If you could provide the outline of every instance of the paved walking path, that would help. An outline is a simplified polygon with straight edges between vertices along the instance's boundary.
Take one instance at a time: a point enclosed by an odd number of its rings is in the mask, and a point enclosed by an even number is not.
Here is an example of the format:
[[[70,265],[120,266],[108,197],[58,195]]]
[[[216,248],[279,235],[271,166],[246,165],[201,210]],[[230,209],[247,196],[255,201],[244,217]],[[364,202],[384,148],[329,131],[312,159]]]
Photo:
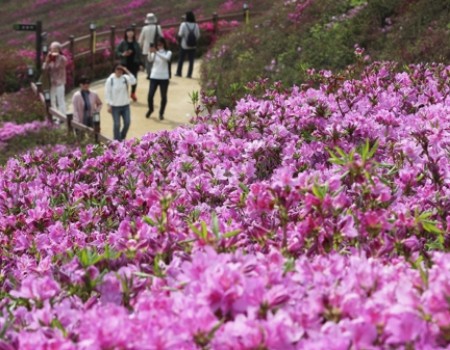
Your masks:
[[[169,84],[168,95],[168,101],[164,115],[165,119],[161,122],[158,118],[159,114],[160,98],[159,89],[154,97],[154,112],[148,120],[145,116],[147,109],[147,97],[149,89],[149,82],[146,78],[144,72],[138,73],[137,98],[137,102],[131,102],[131,125],[126,139],[139,138],[148,133],[163,130],[171,130],[181,125],[188,124],[190,119],[194,114],[194,108],[189,96],[194,91],[200,91],[199,76],[201,61],[197,59],[194,64],[193,78],[185,78],[188,66],[187,60],[183,66],[183,77],[178,77],[174,76],[176,69],[176,63],[172,63],[172,77]],[[112,116],[107,111],[105,103],[104,80],[92,82],[91,86],[91,90],[97,92],[104,104],[101,113],[101,133],[109,138],[113,139],[113,127]],[[68,111],[72,112],[71,99],[71,93],[67,98]]]

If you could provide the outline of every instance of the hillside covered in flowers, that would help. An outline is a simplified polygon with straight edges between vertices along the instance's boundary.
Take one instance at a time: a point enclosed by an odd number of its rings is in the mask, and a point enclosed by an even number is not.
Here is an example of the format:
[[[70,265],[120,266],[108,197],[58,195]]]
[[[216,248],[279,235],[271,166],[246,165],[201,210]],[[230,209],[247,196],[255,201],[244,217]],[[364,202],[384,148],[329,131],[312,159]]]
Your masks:
[[[287,91],[275,85],[259,98],[249,95],[238,102],[234,110],[223,109],[210,114],[198,113],[193,125],[107,146],[88,146],[86,151],[36,151],[11,160],[0,171],[0,349],[427,349],[447,349],[450,345],[450,253],[450,67],[441,65],[415,65],[400,70],[394,63],[374,63],[357,79],[343,79],[326,71],[320,72],[322,83],[316,88],[304,85]]]

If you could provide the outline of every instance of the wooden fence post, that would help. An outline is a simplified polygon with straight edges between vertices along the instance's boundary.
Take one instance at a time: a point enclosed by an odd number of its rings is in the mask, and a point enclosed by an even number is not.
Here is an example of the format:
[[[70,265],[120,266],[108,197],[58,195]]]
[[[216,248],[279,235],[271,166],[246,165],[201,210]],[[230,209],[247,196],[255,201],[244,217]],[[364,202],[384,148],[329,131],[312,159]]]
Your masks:
[[[100,114],[97,112],[93,114],[93,122],[94,136],[94,140],[97,145],[99,143],[100,125]]]
[[[216,36],[218,32],[218,15],[215,11],[213,14],[212,22],[213,20],[213,32]]]
[[[32,67],[33,66],[27,66],[27,83],[30,84],[33,82],[34,82],[34,77],[35,73]]]
[[[48,46],[45,44],[43,44],[42,47],[42,59],[44,62],[48,54]]]
[[[35,83],[37,90],[36,89],[37,93],[37,96],[40,100],[40,95],[43,91],[42,82],[39,81]]]
[[[91,76],[94,77],[95,60],[96,42],[96,25],[93,23],[92,22],[89,26],[90,34],[90,58],[91,72]]]
[[[244,3],[243,6],[243,10],[244,22],[247,26],[249,23],[249,8],[247,3]]]
[[[45,89],[43,93],[46,107],[46,109],[47,119],[49,123],[53,123],[53,119],[51,114],[50,112],[51,100],[50,91]]]
[[[67,124],[68,134],[70,135],[72,132],[72,127],[73,113],[69,113],[68,115],[67,113]]]
[[[115,61],[115,31],[116,27],[115,25],[111,25],[110,30],[110,39],[111,57],[111,70],[114,65]]]
[[[42,22],[37,20],[36,25],[36,71],[39,77],[42,67],[41,57],[42,43]]]
[[[76,75],[76,69],[75,50],[75,39],[74,35],[70,35],[69,40],[69,49],[73,63],[72,80],[72,86],[75,87]]]

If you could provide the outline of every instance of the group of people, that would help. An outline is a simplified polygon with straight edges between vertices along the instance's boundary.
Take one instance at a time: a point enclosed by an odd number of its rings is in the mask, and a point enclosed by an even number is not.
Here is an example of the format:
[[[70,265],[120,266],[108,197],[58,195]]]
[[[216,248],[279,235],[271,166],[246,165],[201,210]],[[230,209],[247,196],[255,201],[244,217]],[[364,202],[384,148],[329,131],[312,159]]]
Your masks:
[[[166,106],[169,83],[171,76],[171,65],[172,53],[169,49],[161,27],[158,23],[157,17],[152,13],[147,13],[144,24],[137,41],[134,27],[127,28],[124,33],[124,37],[116,49],[116,55],[119,61],[114,67],[112,74],[105,81],[105,99],[108,113],[112,114],[113,122],[113,136],[115,140],[124,140],[130,127],[131,117],[130,105],[131,101],[136,102],[137,77],[140,70],[145,72],[149,85],[147,101],[148,107],[145,117],[149,119],[154,110],[154,97],[159,87],[161,98],[159,113],[159,120],[163,120]],[[53,42],[43,65],[43,70],[48,73],[50,84],[51,105],[62,113],[66,115],[65,96],[66,72],[67,58],[61,53],[61,45],[57,42]],[[189,64],[186,78],[192,78],[196,46],[197,41],[200,36],[200,31],[193,12],[189,11],[185,15],[184,21],[180,25],[178,32],[178,41],[180,48],[177,68],[175,76],[181,77],[184,62],[187,56]],[[91,127],[93,122],[93,114],[101,112],[102,102],[97,93],[90,90],[90,80],[84,76],[79,81],[80,90],[75,93],[72,99],[74,120]]]

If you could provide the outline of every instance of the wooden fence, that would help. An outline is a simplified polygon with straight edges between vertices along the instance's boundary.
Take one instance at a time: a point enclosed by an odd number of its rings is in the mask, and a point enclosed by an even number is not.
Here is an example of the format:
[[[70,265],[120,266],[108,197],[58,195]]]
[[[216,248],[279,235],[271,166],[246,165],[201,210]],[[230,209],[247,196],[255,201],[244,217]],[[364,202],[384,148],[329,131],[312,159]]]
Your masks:
[[[86,60],[89,66],[90,75],[93,77],[95,74],[96,65],[95,60],[96,56],[109,49],[109,69],[113,67],[116,60],[115,53],[117,31],[122,37],[125,28],[118,30],[115,25],[111,25],[108,30],[97,32],[95,25],[90,25],[89,30],[90,34],[75,38],[72,34],[67,42],[62,43],[62,48],[68,50],[73,60],[73,71],[69,75],[73,81],[69,82],[71,86],[76,86],[77,72],[79,68],[76,62],[82,59]],[[229,21],[248,22],[249,15],[248,9],[244,9],[243,13],[232,13],[221,15],[215,13],[210,17],[201,19],[196,22],[200,25],[206,23],[212,23],[213,26],[212,35],[219,35],[229,31],[231,27],[223,28],[219,25],[220,21]],[[181,22],[175,22],[166,24],[161,26],[163,30],[174,28],[178,29]],[[134,24],[130,26],[138,32],[143,28]],[[108,42],[107,46],[97,44]]]
[[[96,53],[106,50],[110,50],[110,67],[112,70],[115,60],[116,26],[112,25],[108,31],[96,32],[95,26],[90,25],[90,34],[75,38],[72,34],[68,40],[62,44],[62,49],[68,49],[73,61],[72,71],[69,75],[72,80],[69,85],[75,88],[77,76],[77,61],[83,58],[87,57],[90,64],[91,75],[94,75],[95,69],[95,59]],[[74,121],[71,114],[64,115],[56,109],[50,106],[50,95],[48,90],[44,90],[41,82],[31,84],[32,89],[45,106],[49,122],[53,122],[53,118],[56,118],[67,125],[68,134],[76,130],[83,131],[91,135],[95,143],[108,143],[113,141],[100,133],[100,118],[94,119],[93,128],[88,127],[76,121]],[[220,28],[219,21],[235,21],[248,23],[249,19],[249,12],[248,8],[244,8],[243,13],[232,13],[219,16],[216,12],[211,17],[198,20],[197,24],[208,23],[213,23],[213,35],[219,35],[230,30],[230,27],[226,28]],[[181,22],[162,25],[162,29],[178,28]],[[97,47],[97,42],[109,41],[109,45]],[[139,30],[143,27],[131,26],[137,30]]]
[[[40,101],[45,105],[46,110],[47,118],[50,123],[53,123],[53,118],[57,118],[61,123],[66,123],[68,134],[72,133],[76,130],[87,133],[87,134],[92,136],[94,143],[104,143],[106,144],[113,141],[100,133],[100,118],[94,119],[93,124],[93,128],[87,126],[74,120],[72,114],[65,115],[50,105],[50,96],[48,90],[44,91],[43,92],[42,83],[38,82],[39,83],[31,83],[31,87],[33,91],[37,96]]]

